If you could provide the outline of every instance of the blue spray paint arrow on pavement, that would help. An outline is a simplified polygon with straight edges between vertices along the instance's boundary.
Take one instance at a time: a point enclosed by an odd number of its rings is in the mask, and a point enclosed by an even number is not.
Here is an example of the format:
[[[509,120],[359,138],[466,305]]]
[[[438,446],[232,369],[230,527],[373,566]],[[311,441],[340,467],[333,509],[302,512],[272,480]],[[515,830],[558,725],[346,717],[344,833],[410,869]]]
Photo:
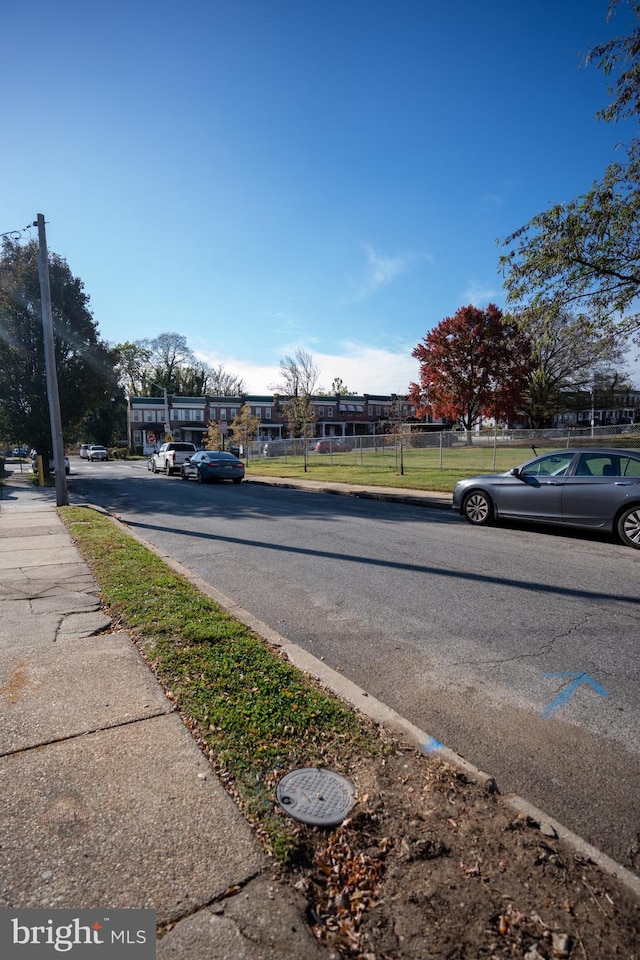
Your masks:
[[[592,678],[585,673],[573,672],[567,672],[563,673],[546,673],[542,675],[551,678],[562,678],[571,677],[573,679],[557,697],[541,711],[542,718],[549,718],[555,715],[558,711],[569,699],[582,683],[588,683],[601,697],[608,697],[607,692]]]

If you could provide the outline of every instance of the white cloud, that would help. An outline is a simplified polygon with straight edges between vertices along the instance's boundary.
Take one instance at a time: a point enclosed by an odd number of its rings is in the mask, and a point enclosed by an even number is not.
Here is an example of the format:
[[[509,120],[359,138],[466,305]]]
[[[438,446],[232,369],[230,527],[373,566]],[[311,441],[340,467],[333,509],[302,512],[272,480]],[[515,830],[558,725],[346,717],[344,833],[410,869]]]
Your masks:
[[[369,244],[363,244],[362,248],[366,258],[366,263],[363,273],[360,277],[351,280],[352,292],[344,298],[343,303],[351,303],[369,298],[409,269],[418,256],[411,251],[392,256],[386,255],[376,250]]]
[[[479,308],[487,306],[490,303],[496,303],[497,298],[500,296],[500,291],[490,286],[484,286],[472,280],[469,282],[462,295],[465,305],[470,304]]]
[[[374,347],[354,342],[347,341],[339,345],[336,354],[321,353],[310,350],[314,361],[320,372],[318,384],[320,389],[329,390],[334,379],[340,377],[349,389],[359,394],[365,393],[386,395],[392,393],[405,394],[410,382],[418,380],[419,366],[411,354],[414,344],[400,346],[394,350]],[[273,392],[271,385],[280,379],[279,364],[260,363],[249,359],[198,351],[198,358],[213,366],[221,364],[226,371],[242,378],[245,382],[248,394],[269,394]],[[282,349],[282,357],[296,352],[294,347]]]
[[[340,344],[340,352],[335,354],[313,354],[316,363],[321,371],[321,382],[325,389],[330,389],[332,381],[338,376],[353,392],[375,394],[406,393],[410,382],[418,379],[419,371],[419,364],[411,355],[414,344],[395,350],[346,341]]]

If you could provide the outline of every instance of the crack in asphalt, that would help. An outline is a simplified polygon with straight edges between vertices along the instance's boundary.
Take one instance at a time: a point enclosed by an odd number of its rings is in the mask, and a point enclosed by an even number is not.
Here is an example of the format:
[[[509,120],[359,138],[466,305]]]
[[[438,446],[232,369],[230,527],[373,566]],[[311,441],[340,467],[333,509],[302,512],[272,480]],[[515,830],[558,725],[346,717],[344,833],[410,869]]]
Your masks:
[[[459,660],[451,662],[450,666],[463,666],[486,665],[508,663],[516,662],[520,660],[531,660],[549,653],[558,642],[567,638],[577,631],[582,629],[589,621],[593,619],[593,615],[588,615],[581,621],[574,624],[561,633],[555,635],[540,645],[537,650],[527,653],[521,653],[503,657],[495,657],[483,659]]]

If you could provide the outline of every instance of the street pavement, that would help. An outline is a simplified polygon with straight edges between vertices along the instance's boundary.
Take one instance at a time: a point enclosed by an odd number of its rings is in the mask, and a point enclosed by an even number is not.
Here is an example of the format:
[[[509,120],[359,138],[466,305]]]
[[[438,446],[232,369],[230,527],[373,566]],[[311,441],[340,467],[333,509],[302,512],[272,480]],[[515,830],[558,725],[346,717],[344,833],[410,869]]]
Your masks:
[[[349,496],[355,498],[397,502],[433,508],[452,509],[452,495],[444,493],[391,487],[343,483],[335,481],[321,481],[303,478],[290,479],[286,478],[254,475],[252,472],[248,479],[254,483],[259,483],[287,488],[304,490],[311,492]]]

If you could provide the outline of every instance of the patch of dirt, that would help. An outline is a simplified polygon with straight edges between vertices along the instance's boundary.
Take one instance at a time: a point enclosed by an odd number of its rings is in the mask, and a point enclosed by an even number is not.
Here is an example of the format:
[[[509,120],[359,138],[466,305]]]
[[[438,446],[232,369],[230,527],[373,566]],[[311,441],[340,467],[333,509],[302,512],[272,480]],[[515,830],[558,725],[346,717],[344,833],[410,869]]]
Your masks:
[[[623,885],[555,838],[553,830],[511,810],[489,786],[471,781],[461,771],[399,743],[385,760],[355,760],[347,773],[357,786],[359,800],[348,820],[332,832],[301,826],[309,851],[309,863],[286,876],[307,897],[309,921],[316,937],[335,956],[365,960],[414,960],[502,958],[607,960],[640,958],[640,902]]]

